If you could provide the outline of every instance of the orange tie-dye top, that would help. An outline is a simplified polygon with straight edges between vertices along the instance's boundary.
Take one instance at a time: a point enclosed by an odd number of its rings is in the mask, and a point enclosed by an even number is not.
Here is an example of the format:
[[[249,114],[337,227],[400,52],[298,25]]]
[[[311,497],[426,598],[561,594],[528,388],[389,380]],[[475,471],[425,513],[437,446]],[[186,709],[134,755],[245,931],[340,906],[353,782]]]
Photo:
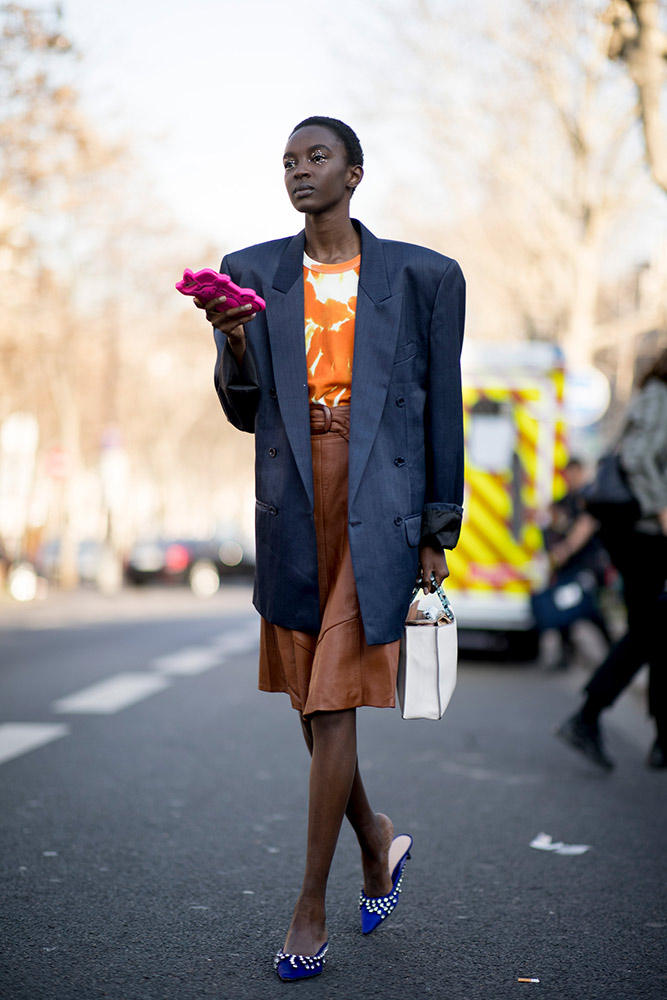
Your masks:
[[[351,390],[355,319],[360,261],[360,255],[348,261],[335,264],[321,264],[304,255],[304,299],[306,356],[308,371],[308,393],[311,402],[325,404],[331,407],[350,402]]]

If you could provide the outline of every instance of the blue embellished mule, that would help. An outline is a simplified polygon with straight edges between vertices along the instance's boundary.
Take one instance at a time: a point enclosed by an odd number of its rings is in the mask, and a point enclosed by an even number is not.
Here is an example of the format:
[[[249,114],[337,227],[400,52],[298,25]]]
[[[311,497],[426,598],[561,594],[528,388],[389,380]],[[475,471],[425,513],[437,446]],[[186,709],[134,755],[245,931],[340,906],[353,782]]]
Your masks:
[[[325,955],[328,949],[328,942],[325,943],[315,956],[298,955],[286,953],[282,950],[277,953],[274,959],[274,967],[279,977],[284,981],[308,978],[321,974],[325,963]]]
[[[380,897],[367,897],[362,887],[359,902],[361,913],[362,934],[370,934],[395,909],[399,901],[405,864],[409,858],[413,840],[409,835],[403,835],[393,839],[389,853],[389,869],[392,874],[392,890],[388,895]]]

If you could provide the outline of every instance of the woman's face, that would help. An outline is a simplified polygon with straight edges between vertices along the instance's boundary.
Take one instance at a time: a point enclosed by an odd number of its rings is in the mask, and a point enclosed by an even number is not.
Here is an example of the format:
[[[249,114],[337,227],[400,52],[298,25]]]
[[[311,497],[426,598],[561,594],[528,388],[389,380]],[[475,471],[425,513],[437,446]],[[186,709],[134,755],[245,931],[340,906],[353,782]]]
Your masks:
[[[297,211],[310,214],[318,214],[342,204],[347,205],[352,192],[361,180],[363,172],[360,166],[350,167],[347,161],[347,152],[344,145],[333,132],[323,126],[306,126],[293,133],[288,140],[283,157],[286,187],[292,204]]]

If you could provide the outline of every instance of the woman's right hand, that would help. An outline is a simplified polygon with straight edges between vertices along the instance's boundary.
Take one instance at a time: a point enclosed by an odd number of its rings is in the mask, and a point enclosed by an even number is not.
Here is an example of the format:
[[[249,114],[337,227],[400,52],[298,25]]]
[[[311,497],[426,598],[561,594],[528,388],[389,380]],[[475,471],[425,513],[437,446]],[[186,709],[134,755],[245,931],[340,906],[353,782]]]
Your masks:
[[[225,296],[221,296],[204,303],[195,296],[193,300],[196,307],[205,311],[206,318],[214,328],[219,330],[227,337],[231,349],[239,363],[245,354],[246,342],[244,326],[256,317],[256,313],[252,312],[252,306],[248,305],[228,309],[224,309]]]

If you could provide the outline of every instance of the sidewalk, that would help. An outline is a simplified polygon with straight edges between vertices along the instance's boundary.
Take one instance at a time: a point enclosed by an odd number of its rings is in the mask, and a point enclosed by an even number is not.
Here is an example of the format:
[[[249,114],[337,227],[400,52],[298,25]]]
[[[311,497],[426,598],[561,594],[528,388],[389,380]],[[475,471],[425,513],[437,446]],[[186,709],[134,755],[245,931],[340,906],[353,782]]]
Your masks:
[[[44,598],[24,603],[16,602],[5,593],[0,593],[0,631],[11,629],[33,630],[80,626],[109,621],[129,621],[171,618],[224,618],[255,613],[252,607],[252,585],[248,583],[223,584],[217,594],[208,599],[196,598],[187,587],[149,586],[132,588],[124,587],[115,595],[105,595],[90,587],[81,587],[73,591],[64,591],[51,587]]]

